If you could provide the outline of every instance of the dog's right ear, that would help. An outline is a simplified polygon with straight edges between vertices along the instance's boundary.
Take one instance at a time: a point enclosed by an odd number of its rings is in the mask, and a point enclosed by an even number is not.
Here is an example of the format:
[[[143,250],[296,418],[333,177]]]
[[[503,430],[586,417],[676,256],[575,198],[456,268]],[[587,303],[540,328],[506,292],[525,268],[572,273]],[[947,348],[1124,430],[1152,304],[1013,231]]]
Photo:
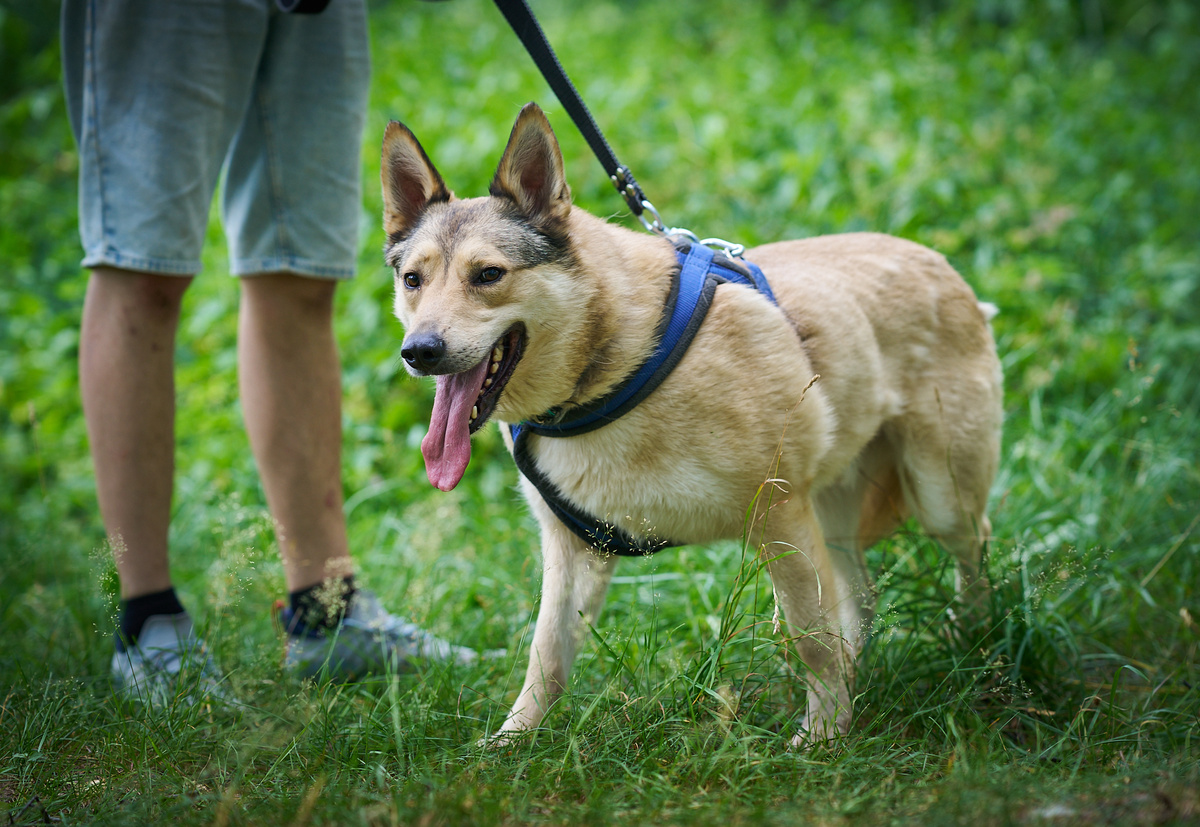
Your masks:
[[[395,242],[409,233],[430,203],[451,201],[452,195],[413,133],[405,125],[392,120],[387,127],[383,141],[381,175],[384,206],[383,223],[390,242]]]

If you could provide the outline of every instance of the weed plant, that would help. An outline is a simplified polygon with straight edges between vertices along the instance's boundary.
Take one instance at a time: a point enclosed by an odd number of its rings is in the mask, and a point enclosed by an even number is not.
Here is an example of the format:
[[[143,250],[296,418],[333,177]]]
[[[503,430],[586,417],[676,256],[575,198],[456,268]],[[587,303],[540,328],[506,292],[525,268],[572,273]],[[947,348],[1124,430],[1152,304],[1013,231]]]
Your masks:
[[[0,6],[0,781],[0,818],[11,824],[976,824],[1199,824],[1200,573],[1200,13],[1186,0],[827,2],[700,0],[684,3],[533,3],[603,129],[668,222],[747,243],[870,228],[936,246],[1001,313],[994,324],[1006,374],[1005,456],[993,496],[989,575],[996,588],[984,616],[968,622],[951,613],[953,575],[945,554],[911,525],[869,553],[880,606],[861,664],[853,732],[840,743],[802,753],[786,749],[803,702],[802,682],[775,629],[771,587],[752,550],[734,543],[674,550],[622,565],[563,699],[533,737],[499,749],[478,745],[502,720],[522,680],[540,576],[535,526],[516,493],[516,473],[494,428],[480,434],[465,481],[449,495],[427,486],[418,450],[432,389],[403,375],[379,228],[378,145],[388,118],[409,123],[457,193],[483,193],[520,105],[539,100],[559,133],[577,203],[622,222],[622,204],[496,11],[483,0],[372,4],[374,78],[362,172],[367,185],[360,276],[339,291],[337,324],[344,365],[346,510],[361,576],[385,601],[441,634],[478,647],[507,647],[508,657],[474,668],[437,668],[346,686],[301,684],[283,677],[269,607],[284,587],[270,523],[243,433],[234,380],[237,297],[214,216],[202,274],[188,293],[178,349],[178,472],[171,539],[176,583],[245,706],[149,710],[114,699],[107,675],[117,587],[98,517],[74,372],[82,291],[74,207],[77,162],[60,91],[54,5],[11,0]]]

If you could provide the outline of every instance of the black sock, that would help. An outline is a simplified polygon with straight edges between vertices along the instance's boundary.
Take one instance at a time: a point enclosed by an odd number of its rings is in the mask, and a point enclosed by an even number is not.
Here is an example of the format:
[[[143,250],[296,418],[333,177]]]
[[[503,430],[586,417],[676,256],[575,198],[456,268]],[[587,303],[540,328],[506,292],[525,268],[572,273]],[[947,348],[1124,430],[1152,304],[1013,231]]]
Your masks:
[[[137,597],[122,601],[119,628],[116,638],[117,651],[125,651],[127,645],[135,644],[148,618],[154,615],[166,615],[177,614],[185,611],[174,590],[172,586],[166,590]]]
[[[302,628],[310,630],[333,630],[341,623],[350,600],[355,592],[355,579],[352,575],[336,580],[328,580],[310,587],[289,593],[289,600],[293,615],[290,632],[298,631]]]

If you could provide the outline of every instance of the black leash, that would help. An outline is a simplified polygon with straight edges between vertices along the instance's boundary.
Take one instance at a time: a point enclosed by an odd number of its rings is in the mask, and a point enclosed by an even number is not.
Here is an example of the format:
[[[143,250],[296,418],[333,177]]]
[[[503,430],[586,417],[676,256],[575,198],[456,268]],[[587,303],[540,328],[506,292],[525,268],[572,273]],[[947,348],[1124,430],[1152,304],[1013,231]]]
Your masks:
[[[665,229],[628,167],[619,162],[584,102],[559,61],[543,30],[525,0],[494,0],[497,6],[527,50],[555,94],[563,105],[610,178],[635,215],[652,231],[662,233]],[[643,216],[648,208],[655,219],[652,223]]]
[[[668,227],[662,221],[657,210],[645,195],[628,166],[620,163],[558,59],[543,30],[525,0],[493,0],[527,50],[542,74],[591,148],[607,174],[634,214],[647,230],[658,235],[719,249],[731,258],[740,258],[744,249],[743,245],[717,238],[700,238],[690,230],[680,227]]]

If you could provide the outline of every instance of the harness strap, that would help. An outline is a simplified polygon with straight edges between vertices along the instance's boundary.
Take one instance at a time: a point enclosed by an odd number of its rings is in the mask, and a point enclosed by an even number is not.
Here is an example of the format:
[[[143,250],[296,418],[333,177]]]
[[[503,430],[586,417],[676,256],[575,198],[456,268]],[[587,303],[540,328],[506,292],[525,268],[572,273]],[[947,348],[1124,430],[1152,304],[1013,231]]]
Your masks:
[[[677,365],[692,342],[711,305],[717,286],[724,283],[742,284],[754,288],[776,303],[774,295],[762,272],[756,265],[732,259],[699,244],[679,244],[676,251],[679,263],[656,333],[658,342],[652,354],[627,381],[601,399],[559,415],[551,422],[526,421],[509,426],[514,445],[514,459],[521,473],[533,483],[546,503],[565,526],[598,550],[623,556],[641,556],[681,544],[653,537],[639,540],[617,526],[606,523],[575,507],[537,466],[529,450],[528,440],[531,434],[554,438],[567,437],[587,433],[611,422],[631,410],[657,388]]]

